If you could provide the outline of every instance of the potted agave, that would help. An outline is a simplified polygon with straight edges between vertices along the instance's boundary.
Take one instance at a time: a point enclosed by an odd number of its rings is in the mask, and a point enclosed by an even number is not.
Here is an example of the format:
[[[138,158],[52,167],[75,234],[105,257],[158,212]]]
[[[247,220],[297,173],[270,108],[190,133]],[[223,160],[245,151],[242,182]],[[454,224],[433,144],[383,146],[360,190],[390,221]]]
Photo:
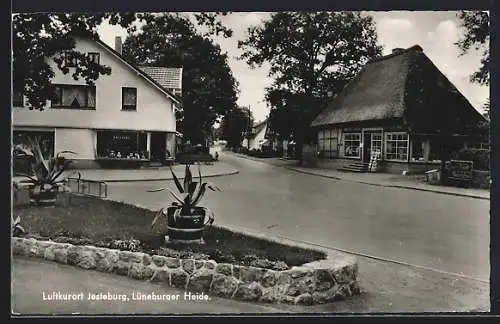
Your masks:
[[[73,161],[67,159],[61,154],[77,154],[71,151],[60,151],[55,157],[51,157],[47,160],[44,158],[39,140],[36,138],[34,139],[29,139],[31,149],[34,157],[34,162],[32,165],[32,174],[18,174],[27,178],[23,183],[29,188],[30,198],[30,203],[38,205],[55,205],[58,192],[69,191],[67,181],[70,176],[77,173],[76,169],[72,174],[66,172],[71,168]]]
[[[208,189],[215,191],[221,191],[218,187],[202,180],[200,164],[198,162],[198,181],[194,181],[190,168],[190,164],[186,165],[183,185],[170,167],[174,182],[179,192],[180,193],[176,193],[167,188],[167,189],[175,200],[170,206],[160,209],[156,214],[151,226],[153,227],[160,217],[166,217],[167,223],[167,228],[168,242],[173,243],[199,243],[203,244],[203,237],[205,226],[210,225],[214,222],[214,214],[209,208],[198,206],[201,200]],[[163,191],[166,188],[160,188],[147,191],[151,192]]]

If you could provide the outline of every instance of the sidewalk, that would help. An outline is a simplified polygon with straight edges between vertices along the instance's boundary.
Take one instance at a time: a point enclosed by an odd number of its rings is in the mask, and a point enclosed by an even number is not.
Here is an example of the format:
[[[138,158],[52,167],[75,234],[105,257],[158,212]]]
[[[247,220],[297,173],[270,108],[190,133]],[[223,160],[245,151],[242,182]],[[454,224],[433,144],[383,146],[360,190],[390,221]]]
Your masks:
[[[85,180],[95,181],[114,182],[149,181],[161,181],[173,179],[169,167],[157,167],[159,168],[141,169],[83,169],[79,170],[82,179]],[[217,161],[212,164],[201,164],[201,169],[202,177],[210,177],[237,174],[239,171],[227,163],[219,161]],[[172,168],[178,178],[183,178],[185,169],[185,165],[174,165]],[[194,165],[190,167],[194,177],[198,175],[198,166]],[[13,180],[22,179],[24,177],[13,177]]]
[[[378,173],[367,173],[345,172],[333,169],[329,169],[299,166],[297,160],[287,160],[280,158],[266,158],[264,159],[246,156],[242,154],[234,154],[237,156],[269,164],[286,168],[301,173],[329,178],[339,180],[355,182],[371,185],[396,188],[426,191],[444,194],[490,200],[490,190],[470,188],[462,188],[447,186],[432,185],[422,181],[423,176],[405,176],[396,174]]]

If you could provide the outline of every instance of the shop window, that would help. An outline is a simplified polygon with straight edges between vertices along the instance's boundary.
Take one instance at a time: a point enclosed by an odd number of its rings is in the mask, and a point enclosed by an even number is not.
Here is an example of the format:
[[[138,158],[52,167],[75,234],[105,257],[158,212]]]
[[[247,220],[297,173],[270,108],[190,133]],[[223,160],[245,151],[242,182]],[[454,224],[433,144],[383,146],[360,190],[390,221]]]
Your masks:
[[[97,134],[97,154],[99,158],[124,159],[149,159],[149,154],[147,151],[147,133],[141,132],[111,131],[99,131]]]
[[[423,138],[413,137],[412,138],[412,145],[411,160],[414,161],[424,161],[425,140]]]
[[[334,130],[322,130],[318,132],[318,150],[322,157],[329,158],[334,158],[338,156],[338,141],[337,132]]]
[[[40,145],[43,157],[48,160],[48,159],[54,156],[54,132],[32,131],[13,131],[12,141],[13,147],[14,152],[20,152],[31,155],[33,154],[30,143],[30,138],[32,141],[37,140]]]
[[[360,157],[360,152],[361,134],[359,133],[344,133],[344,157]]]
[[[402,161],[408,161],[408,134],[404,133],[386,133],[386,140],[385,149],[386,147],[385,155],[385,159],[389,160]]]
[[[441,144],[439,140],[440,139],[434,138],[430,140],[429,155],[429,156],[428,160],[431,161],[436,162],[440,161],[441,148]]]
[[[137,88],[123,87],[122,90],[122,110],[131,110],[135,111],[137,108]]]
[[[55,85],[55,91],[54,96],[51,102],[51,106],[54,108],[85,109],[95,109],[96,105],[96,89],[94,86],[82,85]]]

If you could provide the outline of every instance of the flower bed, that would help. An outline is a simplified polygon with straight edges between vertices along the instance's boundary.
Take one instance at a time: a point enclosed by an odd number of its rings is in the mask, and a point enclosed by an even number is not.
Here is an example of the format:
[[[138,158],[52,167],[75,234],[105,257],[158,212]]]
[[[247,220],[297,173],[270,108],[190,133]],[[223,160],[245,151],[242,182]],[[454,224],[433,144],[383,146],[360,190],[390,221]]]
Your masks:
[[[12,248],[13,254],[19,256],[37,257],[86,269],[117,274],[135,279],[161,283],[171,287],[185,289],[190,293],[204,293],[221,297],[240,300],[274,303],[307,304],[306,305],[323,303],[344,299],[360,292],[357,277],[358,268],[355,258],[337,255],[326,260],[317,261],[287,270],[279,271],[249,266],[242,266],[229,263],[218,263],[212,260],[201,260],[190,258],[180,258],[151,255],[140,252],[123,251],[92,246],[81,246],[50,241],[40,241],[33,238],[25,238],[13,237]]]
[[[341,254],[333,254],[265,239],[261,236],[252,236],[217,227],[210,227],[206,234],[204,245],[165,244],[162,230],[150,230],[150,221],[155,212],[122,203],[94,198],[71,195],[70,204],[50,208],[36,207],[14,208],[14,218],[18,217],[27,234],[22,237],[14,237],[12,243],[12,253],[17,256],[37,257],[90,270],[113,273],[137,279],[163,283],[171,287],[182,288],[193,293],[203,293],[231,299],[276,303],[307,304],[325,303],[350,297],[360,291],[357,280],[358,267],[355,258]]]
[[[117,248],[121,250],[135,251],[170,257],[190,257],[202,260],[212,259],[217,262],[228,262],[241,265],[254,266],[277,270],[283,270],[317,260],[323,259],[327,256],[322,252],[289,246],[248,236],[218,227],[208,227],[205,233],[205,245],[166,244],[164,238],[166,231],[166,223],[160,223],[151,230],[151,221],[154,217],[155,212],[122,203],[90,197],[71,195],[71,202],[69,206],[57,206],[50,208],[31,206],[20,208],[14,208],[14,217],[20,216],[21,222],[29,237],[46,240],[77,245],[93,245],[105,248]]]

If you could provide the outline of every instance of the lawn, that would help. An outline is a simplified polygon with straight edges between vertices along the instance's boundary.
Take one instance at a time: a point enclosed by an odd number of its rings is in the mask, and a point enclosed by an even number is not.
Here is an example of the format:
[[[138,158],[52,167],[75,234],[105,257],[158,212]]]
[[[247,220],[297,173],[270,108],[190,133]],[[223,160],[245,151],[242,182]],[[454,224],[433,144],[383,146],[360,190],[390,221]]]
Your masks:
[[[22,225],[30,237],[49,238],[55,241],[77,244],[92,244],[98,246],[126,249],[160,255],[179,257],[193,257],[203,259],[209,258],[219,262],[228,262],[245,265],[250,265],[281,270],[316,260],[323,259],[327,256],[322,252],[284,245],[232,232],[216,226],[208,227],[205,232],[205,245],[166,244],[164,238],[166,231],[166,221],[158,222],[152,230],[151,223],[154,217],[154,212],[122,203],[95,198],[72,195],[70,204],[67,208],[62,206],[44,207],[31,206],[22,208],[16,207],[13,211],[14,217],[20,216]],[[136,242],[128,245],[127,242]]]

